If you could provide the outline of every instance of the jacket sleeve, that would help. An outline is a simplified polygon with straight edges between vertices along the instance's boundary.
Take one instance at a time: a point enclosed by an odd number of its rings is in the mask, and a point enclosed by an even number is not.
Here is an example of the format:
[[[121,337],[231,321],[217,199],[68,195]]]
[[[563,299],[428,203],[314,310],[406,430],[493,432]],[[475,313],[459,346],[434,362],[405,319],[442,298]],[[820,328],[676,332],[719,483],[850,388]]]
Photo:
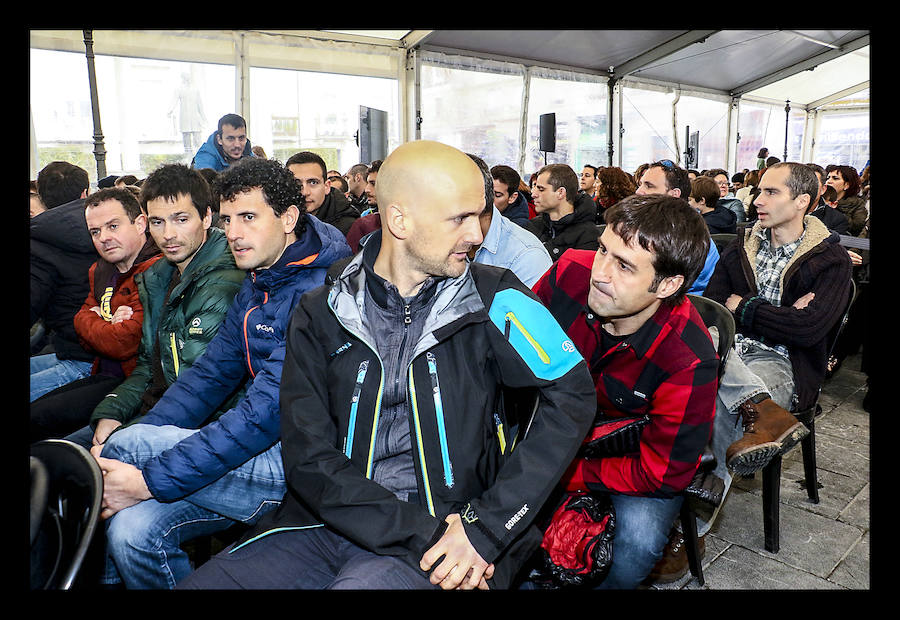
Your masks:
[[[338,447],[338,428],[330,411],[327,375],[328,355],[322,348],[323,339],[317,335],[311,314],[328,311],[323,306],[307,307],[309,296],[304,296],[293,313],[288,332],[280,395],[282,452],[288,492],[299,497],[326,523],[361,546],[383,555],[406,556],[424,553],[440,536],[446,528],[444,521],[432,516],[419,505],[399,500],[388,490],[365,476]]]
[[[491,563],[519,536],[528,528],[575,455],[595,415],[597,399],[586,363],[566,334],[534,294],[519,283],[515,282],[496,293],[489,309],[490,323],[484,326],[489,337],[499,383],[509,388],[537,388],[537,406],[526,434],[507,456],[491,486],[478,497],[474,497],[461,511],[466,534],[483,559]]]
[[[744,295],[734,313],[737,326],[769,340],[788,346],[807,347],[819,342],[827,331],[840,319],[848,299],[852,269],[849,257],[844,249],[837,247],[826,251],[832,251],[836,258],[817,274],[808,291],[797,291],[796,297],[811,292],[816,296],[804,309],[796,309],[791,305],[794,300],[783,291],[782,306],[775,306],[757,295]]]
[[[192,329],[189,324],[180,335],[185,345],[179,350],[179,366],[183,370],[193,366],[218,332],[240,286],[240,281],[203,279],[197,283],[201,289],[202,301],[196,308],[191,308],[189,322],[197,318],[202,330]],[[150,387],[152,379],[153,351],[158,335],[158,324],[142,325],[142,335],[136,367],[128,377],[98,404],[91,417],[91,426],[95,428],[98,421],[104,418],[115,419],[125,424],[133,420],[139,410],[144,392]]]
[[[269,448],[278,441],[278,389],[285,346],[276,347],[257,371],[244,396],[237,404],[214,421],[204,424],[228,396],[239,387],[246,374],[245,355],[241,342],[240,304],[235,303],[230,308],[224,322],[202,356],[189,368],[183,371],[162,397],[140,422],[155,425],[172,425],[200,430],[148,462],[142,471],[149,489],[155,499],[173,502],[216,480],[229,471]]]
[[[143,309],[136,286],[132,286],[129,294],[124,297],[114,292],[113,296],[116,306],[110,310],[114,313],[118,307],[124,305],[132,308],[133,314],[131,318],[115,323],[106,320],[90,309],[99,305],[94,295],[94,287],[95,263],[89,271],[89,281],[90,291],[81,308],[74,317],[74,328],[86,348],[105,358],[122,361],[135,357],[140,343],[143,318]]]

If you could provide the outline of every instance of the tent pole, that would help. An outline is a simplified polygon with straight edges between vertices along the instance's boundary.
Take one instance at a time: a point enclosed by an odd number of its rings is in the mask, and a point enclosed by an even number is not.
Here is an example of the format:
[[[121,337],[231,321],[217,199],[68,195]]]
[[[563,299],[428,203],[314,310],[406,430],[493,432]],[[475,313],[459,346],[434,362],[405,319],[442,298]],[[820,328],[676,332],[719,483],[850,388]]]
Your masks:
[[[785,110],[786,115],[785,122],[785,129],[784,156],[783,161],[788,161],[788,141],[789,125],[790,111],[791,109],[789,100],[786,101]]]
[[[106,153],[100,118],[98,95],[95,70],[92,34],[92,30],[83,30],[86,57],[87,61],[94,132],[93,136],[94,140],[94,153],[97,163],[97,169],[98,181],[107,176],[105,157]]]

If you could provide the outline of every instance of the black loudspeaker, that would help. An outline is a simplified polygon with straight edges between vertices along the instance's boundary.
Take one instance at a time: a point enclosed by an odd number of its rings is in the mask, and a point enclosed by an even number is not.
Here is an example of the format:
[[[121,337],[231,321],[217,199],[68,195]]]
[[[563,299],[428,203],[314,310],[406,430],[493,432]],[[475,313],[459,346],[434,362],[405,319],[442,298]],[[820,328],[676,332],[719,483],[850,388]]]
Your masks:
[[[555,113],[540,114],[540,151],[547,152],[555,152],[556,136],[556,132]]]

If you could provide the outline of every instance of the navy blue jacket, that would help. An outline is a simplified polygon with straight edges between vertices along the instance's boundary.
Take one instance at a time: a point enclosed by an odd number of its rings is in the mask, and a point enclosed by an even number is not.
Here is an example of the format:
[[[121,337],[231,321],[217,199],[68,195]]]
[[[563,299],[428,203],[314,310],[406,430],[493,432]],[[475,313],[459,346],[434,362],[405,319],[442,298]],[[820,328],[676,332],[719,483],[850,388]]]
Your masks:
[[[303,294],[323,284],[326,272],[331,263],[351,254],[345,238],[337,229],[308,215],[307,229],[301,237],[287,248],[279,260],[269,269],[249,272],[217,333],[202,356],[180,375],[140,423],[203,429],[147,463],[142,472],[149,489],[156,500],[172,501],[186,496],[276,444],[280,438],[279,390],[287,329],[293,309]],[[235,407],[203,426],[208,418],[241,383],[248,372],[251,378],[245,396]]]

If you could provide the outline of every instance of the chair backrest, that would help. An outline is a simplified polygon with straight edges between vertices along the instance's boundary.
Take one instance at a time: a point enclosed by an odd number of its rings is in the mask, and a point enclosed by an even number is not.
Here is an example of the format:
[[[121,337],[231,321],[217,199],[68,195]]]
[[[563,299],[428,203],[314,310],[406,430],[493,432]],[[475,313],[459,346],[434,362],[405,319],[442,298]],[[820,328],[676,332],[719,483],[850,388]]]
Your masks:
[[[46,503],[41,527],[31,547],[32,563],[31,589],[71,589],[84,561],[89,546],[99,526],[103,486],[102,473],[94,457],[82,446],[63,439],[50,439],[31,444],[31,456],[39,461],[46,473],[46,493],[33,494],[33,501]]]
[[[688,297],[694,305],[701,317],[708,330],[714,326],[718,333],[717,351],[719,358],[719,378],[723,375],[726,358],[733,345],[736,327],[732,313],[726,308],[714,300],[689,293]]]
[[[717,249],[721,255],[722,250],[735,239],[737,238],[737,233],[716,233],[711,235],[711,238]]]

